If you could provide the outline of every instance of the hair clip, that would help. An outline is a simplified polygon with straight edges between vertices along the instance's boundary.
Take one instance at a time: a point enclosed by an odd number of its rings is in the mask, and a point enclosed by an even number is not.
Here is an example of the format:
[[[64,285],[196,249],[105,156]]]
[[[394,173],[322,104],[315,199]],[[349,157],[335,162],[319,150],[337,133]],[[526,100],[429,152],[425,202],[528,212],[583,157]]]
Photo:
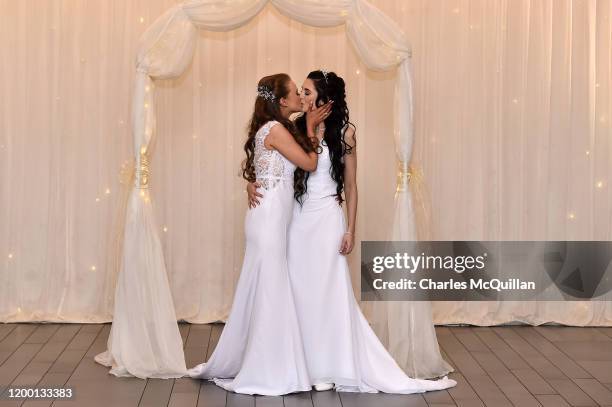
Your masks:
[[[276,98],[274,94],[267,86],[261,85],[257,87],[257,95],[269,101],[274,101]]]
[[[322,69],[319,70],[322,72],[322,73],[324,77],[326,84],[328,81],[327,76],[329,72],[329,71]]]

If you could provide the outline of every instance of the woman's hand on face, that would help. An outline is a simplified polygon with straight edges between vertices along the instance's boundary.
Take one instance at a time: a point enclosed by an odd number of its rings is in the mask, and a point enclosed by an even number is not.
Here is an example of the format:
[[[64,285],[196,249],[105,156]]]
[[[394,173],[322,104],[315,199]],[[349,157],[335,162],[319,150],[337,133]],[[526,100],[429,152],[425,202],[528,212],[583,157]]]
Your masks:
[[[353,249],[354,245],[354,239],[352,234],[346,233],[343,235],[342,242],[340,248],[340,254],[347,255],[351,253]]]
[[[313,130],[329,116],[331,112],[333,101],[330,101],[325,104],[316,108],[312,101],[306,113],[306,117],[307,127]]]
[[[253,208],[257,206],[260,202],[257,198],[259,197],[259,198],[263,197],[263,195],[256,191],[261,186],[258,182],[252,183],[249,182],[247,186],[248,202],[249,208]]]

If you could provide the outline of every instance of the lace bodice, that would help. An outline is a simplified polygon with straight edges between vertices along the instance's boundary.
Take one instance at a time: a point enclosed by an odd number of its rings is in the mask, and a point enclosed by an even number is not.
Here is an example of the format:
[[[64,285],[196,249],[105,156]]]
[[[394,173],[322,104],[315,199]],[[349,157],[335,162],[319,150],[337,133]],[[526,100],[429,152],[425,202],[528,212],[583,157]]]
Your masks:
[[[265,147],[264,142],[265,138],[269,133],[271,129],[275,125],[280,123],[277,121],[269,121],[260,128],[255,135],[255,147],[254,156],[255,174],[258,182],[266,189],[270,189],[281,181],[293,184],[293,176],[296,166],[276,150],[270,150]]]

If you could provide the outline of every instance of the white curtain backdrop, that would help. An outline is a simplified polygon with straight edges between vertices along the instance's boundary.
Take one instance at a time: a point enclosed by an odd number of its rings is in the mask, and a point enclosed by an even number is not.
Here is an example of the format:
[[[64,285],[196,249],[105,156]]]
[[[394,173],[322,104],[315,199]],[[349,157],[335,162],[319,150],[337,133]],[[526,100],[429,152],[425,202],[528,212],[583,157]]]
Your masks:
[[[421,171],[430,223],[415,202],[421,235],[434,240],[610,240],[612,236],[612,134],[611,1],[374,0],[370,1],[400,26],[412,44],[415,138],[411,164]],[[121,229],[129,184],[127,171],[133,156],[130,113],[138,39],[152,22],[178,2],[167,0],[53,0],[45,2],[0,0],[0,321],[111,321],[121,242]],[[226,319],[243,255],[244,182],[238,175],[246,124],[253,105],[255,84],[262,75],[287,71],[299,85],[309,70],[321,68],[335,71],[346,79],[351,117],[358,127],[358,185],[360,192],[356,241],[386,239],[392,229],[396,166],[393,135],[395,73],[369,72],[346,39],[345,27],[317,28],[304,26],[267,5],[258,16],[230,33],[198,30],[194,57],[181,77],[156,82],[157,133],[151,148],[150,187],[177,318],[200,323]],[[516,321],[539,323],[551,321],[579,325],[611,325],[612,307],[609,303],[433,303],[434,322],[488,324]],[[359,243],[350,258],[355,290],[359,291]]]

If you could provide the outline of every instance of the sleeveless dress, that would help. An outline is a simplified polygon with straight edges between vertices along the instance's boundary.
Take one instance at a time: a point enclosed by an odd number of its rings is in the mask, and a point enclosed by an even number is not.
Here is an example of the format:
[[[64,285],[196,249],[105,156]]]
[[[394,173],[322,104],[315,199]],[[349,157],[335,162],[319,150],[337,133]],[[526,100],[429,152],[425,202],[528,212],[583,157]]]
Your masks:
[[[312,385],[306,366],[305,357],[288,273],[287,254],[287,236],[294,203],[293,192],[293,174],[296,167],[276,150],[265,149],[264,141],[270,129],[279,122],[271,121],[261,127],[255,135],[254,163],[257,181],[263,186],[265,197],[260,205],[247,211],[245,219],[246,246],[244,259],[230,314],[214,351],[209,360],[188,370],[188,375],[193,378],[211,379],[218,385],[226,390],[244,394],[281,395],[298,391],[310,391]]]
[[[436,381],[409,378],[402,370],[381,343],[363,315],[354,295],[346,257],[339,253],[341,243],[346,227],[343,209],[336,200],[336,182],[332,179],[329,148],[323,139],[316,171],[310,173],[307,183],[307,191],[302,208],[296,202],[289,233],[288,246],[289,271],[309,372],[314,384],[323,383],[335,383],[337,391],[375,393],[380,391],[388,393],[406,394],[445,389],[457,385],[454,380],[446,378]]]

